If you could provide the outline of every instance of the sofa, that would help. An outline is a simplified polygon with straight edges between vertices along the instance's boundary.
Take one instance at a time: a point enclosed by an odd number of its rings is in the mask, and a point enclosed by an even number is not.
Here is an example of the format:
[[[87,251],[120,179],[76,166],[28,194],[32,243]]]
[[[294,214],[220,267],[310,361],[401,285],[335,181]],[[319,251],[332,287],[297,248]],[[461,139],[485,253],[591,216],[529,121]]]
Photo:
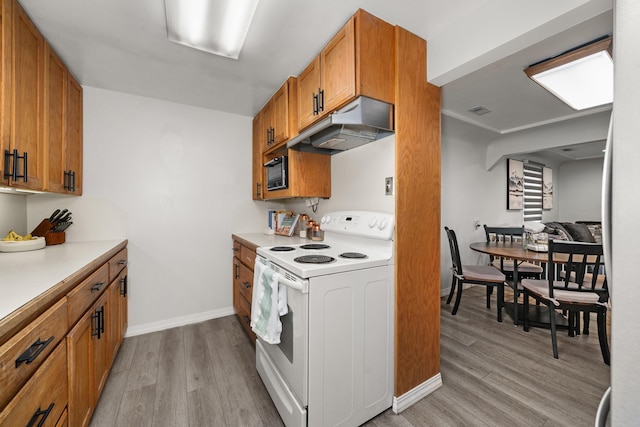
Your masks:
[[[550,239],[554,239],[572,241],[577,241],[593,243],[602,243],[602,229],[600,221],[586,221],[564,222],[557,222],[546,222],[544,231],[548,234]]]

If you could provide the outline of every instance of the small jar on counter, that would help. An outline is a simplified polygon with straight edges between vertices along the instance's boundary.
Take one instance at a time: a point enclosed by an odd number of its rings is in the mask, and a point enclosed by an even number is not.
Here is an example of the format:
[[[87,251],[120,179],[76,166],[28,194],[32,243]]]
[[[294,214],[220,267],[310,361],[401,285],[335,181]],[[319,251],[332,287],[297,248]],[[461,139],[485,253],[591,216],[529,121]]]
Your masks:
[[[299,237],[302,238],[307,238],[308,234],[308,222],[311,218],[305,213],[304,213],[300,215],[298,226],[299,230]]]
[[[315,241],[322,241],[324,238],[324,231],[320,229],[320,225],[316,223],[313,226],[311,234],[311,239]]]

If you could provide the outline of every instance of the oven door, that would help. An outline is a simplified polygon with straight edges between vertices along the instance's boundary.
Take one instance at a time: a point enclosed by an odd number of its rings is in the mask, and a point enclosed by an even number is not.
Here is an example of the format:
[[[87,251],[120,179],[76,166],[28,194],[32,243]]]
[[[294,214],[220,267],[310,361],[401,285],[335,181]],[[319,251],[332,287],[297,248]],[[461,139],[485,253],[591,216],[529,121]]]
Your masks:
[[[269,393],[286,425],[301,425],[306,425],[306,408],[308,403],[308,281],[297,279],[300,284],[304,284],[303,290],[297,289],[287,285],[287,297],[288,313],[280,318],[282,325],[282,330],[279,344],[269,344],[258,337],[256,344],[256,361],[257,369]],[[278,266],[270,263],[271,267],[283,276],[294,277],[291,273],[286,272]],[[285,419],[296,420],[305,420],[304,424],[296,422],[288,423]],[[263,258],[257,257],[256,262],[264,262]],[[280,285],[291,281],[284,279]]]

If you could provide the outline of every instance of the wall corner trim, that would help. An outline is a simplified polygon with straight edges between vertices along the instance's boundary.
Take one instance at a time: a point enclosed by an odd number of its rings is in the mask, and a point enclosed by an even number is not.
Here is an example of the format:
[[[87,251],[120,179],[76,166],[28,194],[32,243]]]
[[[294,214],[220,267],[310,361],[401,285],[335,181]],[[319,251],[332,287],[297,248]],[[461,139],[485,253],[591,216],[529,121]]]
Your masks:
[[[393,398],[392,409],[395,414],[398,414],[414,404],[419,400],[430,394],[442,386],[442,378],[440,372],[426,381],[420,384],[401,396],[394,396]]]

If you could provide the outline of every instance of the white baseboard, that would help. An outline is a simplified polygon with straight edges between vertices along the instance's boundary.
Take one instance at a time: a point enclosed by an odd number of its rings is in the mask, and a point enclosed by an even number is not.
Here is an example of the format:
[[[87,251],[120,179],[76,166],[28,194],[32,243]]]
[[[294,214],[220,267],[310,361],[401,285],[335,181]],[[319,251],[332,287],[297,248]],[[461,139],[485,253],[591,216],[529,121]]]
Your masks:
[[[130,337],[177,327],[212,319],[235,314],[235,310],[231,307],[227,308],[194,314],[191,315],[168,319],[136,326],[132,326],[128,327],[126,332],[125,337]]]
[[[439,373],[431,378],[399,397],[394,396],[393,400],[392,409],[395,414],[399,414],[404,410],[411,406],[419,400],[430,394],[442,386],[442,381],[441,374]]]

